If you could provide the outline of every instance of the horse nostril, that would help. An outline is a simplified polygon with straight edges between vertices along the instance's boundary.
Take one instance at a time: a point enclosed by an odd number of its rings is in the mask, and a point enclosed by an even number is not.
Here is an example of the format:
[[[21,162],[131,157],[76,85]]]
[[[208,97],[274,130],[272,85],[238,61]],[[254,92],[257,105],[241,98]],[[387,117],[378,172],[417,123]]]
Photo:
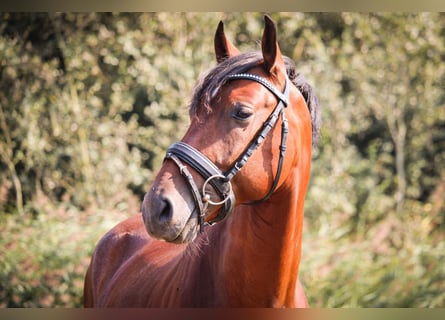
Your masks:
[[[159,219],[160,224],[168,223],[171,220],[173,211],[172,208],[172,206],[168,200],[163,200],[162,203],[160,210]]]

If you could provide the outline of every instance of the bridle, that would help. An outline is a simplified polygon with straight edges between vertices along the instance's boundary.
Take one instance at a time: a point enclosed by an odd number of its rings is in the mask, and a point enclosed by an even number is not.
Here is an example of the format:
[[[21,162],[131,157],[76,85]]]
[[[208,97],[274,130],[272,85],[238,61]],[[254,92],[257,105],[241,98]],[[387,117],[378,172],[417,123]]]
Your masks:
[[[257,75],[246,73],[240,73],[228,76],[227,81],[245,79],[255,81],[262,85],[275,95],[278,100],[278,104],[242,154],[238,158],[230,169],[223,173],[214,163],[198,150],[186,143],[182,142],[178,142],[171,145],[167,151],[165,159],[171,159],[178,166],[180,173],[186,180],[190,187],[196,205],[199,210],[198,220],[200,227],[200,232],[203,232],[205,225],[213,225],[221,221],[231,214],[235,205],[235,196],[232,189],[231,180],[241,169],[253,153],[264,140],[270,131],[276,124],[279,117],[281,116],[282,121],[280,149],[277,171],[273,182],[268,192],[262,199],[253,201],[245,204],[255,204],[260,203],[268,199],[272,194],[277,186],[280,178],[284,156],[285,155],[288,130],[288,124],[284,111],[288,104],[289,94],[289,82],[287,76],[283,93],[277,89],[267,80]],[[214,206],[223,205],[216,217],[205,223],[205,217],[207,210],[209,204]],[[199,173],[205,181],[200,191],[187,167],[183,162],[187,164]],[[210,199],[210,195],[206,191],[207,185],[211,185],[222,200],[217,202]]]

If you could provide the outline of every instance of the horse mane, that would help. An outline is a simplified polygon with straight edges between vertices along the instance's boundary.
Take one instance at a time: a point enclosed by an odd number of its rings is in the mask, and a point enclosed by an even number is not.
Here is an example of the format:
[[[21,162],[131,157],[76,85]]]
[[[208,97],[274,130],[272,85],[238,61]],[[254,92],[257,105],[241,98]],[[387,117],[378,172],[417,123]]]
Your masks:
[[[218,64],[199,79],[193,91],[192,98],[190,105],[190,116],[196,116],[201,105],[209,112],[211,112],[210,101],[224,84],[226,83],[229,75],[233,74],[246,72],[256,66],[263,62],[262,53],[258,51],[244,53],[227,59]],[[296,72],[295,66],[292,60],[288,56],[283,56],[287,74],[289,79],[302,94],[305,100],[310,113],[312,126],[312,143],[314,147],[318,140],[320,134],[321,120],[321,113],[319,101],[312,87],[301,74]]]
[[[312,145],[315,146],[320,136],[321,120],[321,109],[320,105],[319,100],[314,91],[312,86],[306,81],[305,77],[301,74],[296,72],[295,66],[292,60],[286,56],[283,56],[286,67],[287,74],[289,79],[297,88],[302,94],[305,100],[310,113],[312,126]]]

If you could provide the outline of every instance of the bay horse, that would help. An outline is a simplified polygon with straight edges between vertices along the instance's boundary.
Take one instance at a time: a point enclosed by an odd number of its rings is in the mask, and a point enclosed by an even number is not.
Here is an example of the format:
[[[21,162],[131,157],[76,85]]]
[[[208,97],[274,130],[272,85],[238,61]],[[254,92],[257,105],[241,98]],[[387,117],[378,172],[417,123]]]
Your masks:
[[[190,107],[191,124],[181,141],[173,144],[167,151],[164,162],[142,204],[142,212],[120,223],[103,236],[97,245],[85,278],[84,307],[307,307],[307,300],[298,277],[301,252],[304,201],[309,182],[312,148],[318,135],[319,123],[319,104],[311,86],[297,73],[290,59],[282,55],[278,44],[276,27],[273,21],[266,16],[260,51],[242,53],[226,38],[222,21],[218,26],[214,41],[217,64],[196,85]]]

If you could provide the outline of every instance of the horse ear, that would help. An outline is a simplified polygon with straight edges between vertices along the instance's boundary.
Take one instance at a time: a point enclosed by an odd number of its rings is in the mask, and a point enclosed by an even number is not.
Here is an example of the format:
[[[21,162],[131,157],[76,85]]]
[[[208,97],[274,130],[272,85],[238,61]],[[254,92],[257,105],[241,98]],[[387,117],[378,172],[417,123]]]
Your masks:
[[[239,50],[229,41],[225,35],[224,30],[224,26],[222,21],[220,21],[215,34],[214,43],[216,59],[218,63],[219,63],[230,57],[235,56],[240,54]]]
[[[279,73],[285,72],[285,67],[281,51],[278,44],[277,37],[277,32],[275,24],[269,16],[264,16],[265,24],[265,28],[263,33],[261,45],[264,62],[264,67],[267,72],[272,75],[278,77]]]

